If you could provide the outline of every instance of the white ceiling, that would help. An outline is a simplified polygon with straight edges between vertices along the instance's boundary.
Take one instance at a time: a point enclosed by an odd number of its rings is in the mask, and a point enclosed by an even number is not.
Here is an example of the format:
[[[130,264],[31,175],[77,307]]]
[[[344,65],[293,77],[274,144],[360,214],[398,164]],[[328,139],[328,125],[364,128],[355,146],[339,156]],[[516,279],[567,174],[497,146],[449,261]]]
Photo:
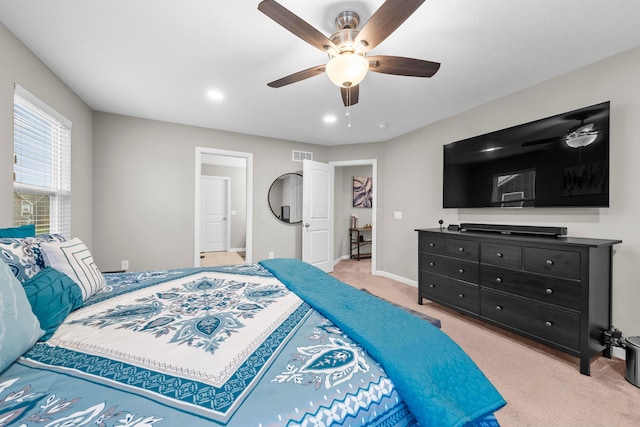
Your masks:
[[[274,90],[265,84],[298,71],[325,63],[328,57],[296,37],[257,10],[258,0],[1,0],[0,20],[94,110],[263,136],[327,145],[384,141],[640,45],[640,0],[429,0],[370,54],[405,56],[443,63],[434,78],[402,77],[369,72],[360,86],[360,102],[351,109],[351,125],[349,129],[339,90],[323,75]],[[341,10],[355,10],[365,23],[383,0],[330,1],[280,0],[281,4],[325,34],[334,33],[334,18]],[[224,101],[208,99],[207,91],[214,89],[224,92]],[[334,114],[338,120],[330,126],[322,121],[325,115]]]

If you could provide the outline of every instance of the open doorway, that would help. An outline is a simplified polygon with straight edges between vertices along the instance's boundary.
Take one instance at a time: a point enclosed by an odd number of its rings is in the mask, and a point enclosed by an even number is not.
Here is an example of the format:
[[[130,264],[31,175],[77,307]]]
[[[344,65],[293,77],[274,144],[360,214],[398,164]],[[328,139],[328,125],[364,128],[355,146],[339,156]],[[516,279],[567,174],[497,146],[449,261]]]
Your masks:
[[[242,257],[244,262],[252,263],[253,176],[253,153],[248,153],[202,147],[196,147],[195,170],[195,205],[194,240],[194,266],[198,267],[202,265],[221,265],[225,263],[236,263],[238,255]],[[216,200],[216,191],[212,190],[211,196],[207,196],[207,188],[203,184],[203,177],[216,177],[227,182],[227,193],[224,197],[227,203],[222,212],[218,209],[211,209],[211,205],[216,208],[215,203],[207,202],[207,197],[211,200]],[[207,251],[209,238],[222,240],[215,248],[225,250]],[[220,214],[217,218],[209,213]],[[230,259],[236,261],[226,262]]]
[[[334,250],[337,262],[346,259],[350,259],[358,246],[352,244],[352,238],[361,238],[368,241],[360,247],[371,258],[371,273],[374,274],[377,270],[377,259],[376,255],[377,237],[377,188],[378,184],[377,169],[377,158],[360,160],[340,161],[330,162],[335,168],[334,180],[335,184],[334,207],[335,216],[334,227]],[[355,177],[371,178],[371,186],[370,193],[371,207],[362,205],[354,206],[353,181]],[[361,229],[360,237],[352,237],[349,229],[352,228],[352,215],[358,216],[358,222],[357,227]]]

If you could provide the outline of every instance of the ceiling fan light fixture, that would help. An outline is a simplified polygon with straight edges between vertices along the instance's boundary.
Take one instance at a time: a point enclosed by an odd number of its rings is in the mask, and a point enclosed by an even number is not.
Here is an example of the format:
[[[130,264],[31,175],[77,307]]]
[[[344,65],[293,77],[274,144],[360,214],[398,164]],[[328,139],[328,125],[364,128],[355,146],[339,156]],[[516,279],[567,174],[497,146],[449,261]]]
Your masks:
[[[364,56],[350,52],[345,52],[332,57],[326,66],[326,72],[331,81],[337,86],[347,88],[358,85],[363,80],[367,73],[370,64]]]
[[[590,135],[582,135],[567,139],[566,142],[567,145],[572,148],[582,148],[592,144],[597,138],[597,134]]]
[[[567,135],[565,142],[569,147],[574,148],[582,148],[590,145],[596,140],[598,136],[598,132],[594,128],[594,123],[590,123],[585,125],[582,125]]]

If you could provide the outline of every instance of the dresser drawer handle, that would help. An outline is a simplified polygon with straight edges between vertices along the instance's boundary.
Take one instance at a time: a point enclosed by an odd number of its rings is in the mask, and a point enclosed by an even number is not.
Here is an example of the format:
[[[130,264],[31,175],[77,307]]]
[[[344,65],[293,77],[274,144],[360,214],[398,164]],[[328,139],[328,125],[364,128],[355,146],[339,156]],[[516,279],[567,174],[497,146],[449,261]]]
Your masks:
[[[435,263],[434,262],[430,262],[429,265],[430,266],[435,266]]]
[[[496,254],[497,257],[502,258],[503,256],[503,254],[499,252]]]
[[[554,326],[552,325],[554,324],[550,321],[546,321],[548,322],[545,322],[545,326],[550,327]]]
[[[460,297],[458,298],[463,298],[466,296],[462,293],[461,292],[458,296]]]
[[[429,284],[430,289],[431,288],[435,288],[437,286],[434,284]]]
[[[549,295],[553,294],[553,290],[551,288],[547,288],[545,291],[545,293]]]
[[[464,269],[461,268],[457,271],[462,274],[463,272],[464,274]]]
[[[431,247],[435,247],[435,244],[433,243],[429,243],[430,248]]]
[[[464,248],[460,247],[458,249],[459,252],[464,252]]]
[[[494,280],[498,283],[502,283],[503,279],[500,277],[498,277]]]
[[[503,308],[502,306],[498,305],[495,307],[497,311],[501,311]]]
[[[546,260],[546,264],[548,265],[552,265],[554,264],[553,260]]]

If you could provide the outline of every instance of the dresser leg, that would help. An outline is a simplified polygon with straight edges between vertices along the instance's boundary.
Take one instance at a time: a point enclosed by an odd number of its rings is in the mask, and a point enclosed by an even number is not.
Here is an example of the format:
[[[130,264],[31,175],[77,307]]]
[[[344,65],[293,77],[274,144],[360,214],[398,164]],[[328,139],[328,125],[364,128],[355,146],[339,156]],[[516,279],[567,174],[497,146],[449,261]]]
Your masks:
[[[580,358],[580,373],[587,376],[590,376],[590,358],[587,356],[581,355]]]
[[[423,296],[422,298],[419,294],[418,299],[418,303],[419,305],[423,305]]]

